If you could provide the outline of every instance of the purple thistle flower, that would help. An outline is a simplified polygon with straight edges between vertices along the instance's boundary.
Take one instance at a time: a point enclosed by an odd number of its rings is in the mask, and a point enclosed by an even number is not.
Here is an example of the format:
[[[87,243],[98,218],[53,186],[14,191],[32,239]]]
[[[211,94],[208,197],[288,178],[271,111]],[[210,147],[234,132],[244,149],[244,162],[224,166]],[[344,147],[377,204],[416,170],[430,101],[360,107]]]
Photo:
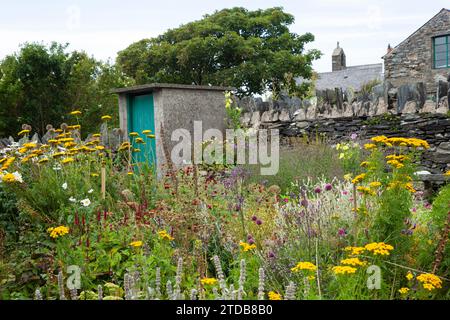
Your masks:
[[[253,238],[249,238],[251,239],[248,239],[248,243],[251,245],[255,243],[254,239]]]
[[[332,185],[328,183],[328,184],[325,185],[325,190],[328,191],[332,190]]]
[[[338,235],[342,237],[344,237],[346,234],[346,230],[342,228],[341,227],[338,231]]]
[[[259,225],[263,224],[262,223],[262,220],[258,219],[257,221],[256,219],[256,224]]]
[[[252,217],[252,221],[257,221],[258,220],[257,216],[253,215]]]
[[[308,207],[308,203],[307,199],[302,199],[300,204],[302,204],[300,205],[306,208]]]
[[[322,191],[320,187],[316,187],[314,190],[314,191],[316,194],[320,194]]]
[[[271,250],[268,255],[270,259],[271,258],[275,258],[275,255]]]

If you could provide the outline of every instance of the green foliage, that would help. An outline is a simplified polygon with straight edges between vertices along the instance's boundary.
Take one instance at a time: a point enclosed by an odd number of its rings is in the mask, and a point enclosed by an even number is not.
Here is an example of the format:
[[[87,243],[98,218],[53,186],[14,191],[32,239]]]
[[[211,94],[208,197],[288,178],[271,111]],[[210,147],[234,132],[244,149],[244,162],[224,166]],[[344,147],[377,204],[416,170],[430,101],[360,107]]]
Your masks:
[[[111,88],[125,85],[127,81],[113,65],[100,62],[82,52],[67,52],[67,45],[53,43],[47,47],[41,44],[33,43],[25,43],[17,53],[5,57],[0,63],[0,136],[15,136],[24,123],[30,124],[34,130],[41,134],[45,133],[47,124],[55,125],[65,121],[68,113],[73,110],[78,109],[83,110],[83,120],[87,130],[93,132],[96,127],[95,120],[99,114],[118,115],[116,98],[109,92]],[[118,116],[112,117],[117,121]]]
[[[168,31],[156,38],[144,39],[131,45],[119,53],[117,62],[125,73],[140,84],[154,82],[206,85],[216,85],[235,86],[240,96],[261,93],[269,89],[276,95],[283,89],[293,94],[302,95],[308,92],[309,84],[305,83],[299,86],[295,82],[295,77],[312,78],[312,62],[322,54],[317,50],[305,51],[305,45],[313,41],[315,37],[309,33],[298,35],[289,31],[289,26],[294,23],[294,17],[279,8],[251,11],[241,8],[219,10],[211,15],[207,15],[201,20],[189,23]]]

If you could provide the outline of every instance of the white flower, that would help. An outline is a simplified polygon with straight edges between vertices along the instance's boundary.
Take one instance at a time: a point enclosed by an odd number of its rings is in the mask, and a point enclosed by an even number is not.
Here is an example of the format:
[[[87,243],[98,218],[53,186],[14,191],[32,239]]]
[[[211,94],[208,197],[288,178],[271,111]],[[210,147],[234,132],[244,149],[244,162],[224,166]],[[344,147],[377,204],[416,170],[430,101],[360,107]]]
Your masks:
[[[80,202],[84,207],[88,207],[91,203],[92,202],[88,199],[83,199],[85,200],[81,200]]]
[[[69,201],[74,203],[78,201],[73,197],[71,197],[70,196]]]
[[[94,192],[94,191],[95,190],[91,189],[87,192],[90,194]]]
[[[69,185],[65,182],[62,186],[62,189],[67,190],[68,186]]]
[[[20,173],[16,171],[16,172],[13,173],[14,176],[16,181],[20,183],[23,183],[23,179],[21,174]]]

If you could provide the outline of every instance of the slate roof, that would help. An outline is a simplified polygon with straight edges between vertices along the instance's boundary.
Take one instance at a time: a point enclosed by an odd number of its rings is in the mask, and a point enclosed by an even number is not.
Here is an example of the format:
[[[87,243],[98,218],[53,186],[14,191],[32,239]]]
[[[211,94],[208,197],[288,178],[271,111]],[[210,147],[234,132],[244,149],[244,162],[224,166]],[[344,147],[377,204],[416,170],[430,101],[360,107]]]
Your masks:
[[[383,80],[383,67],[382,62],[378,64],[373,64],[354,66],[347,67],[346,69],[338,71],[322,73],[318,73],[318,78],[316,82],[316,90],[332,89],[337,88],[343,88],[341,89],[351,88],[356,91],[360,90],[362,85],[373,80]],[[302,78],[297,80],[298,83],[303,82]]]

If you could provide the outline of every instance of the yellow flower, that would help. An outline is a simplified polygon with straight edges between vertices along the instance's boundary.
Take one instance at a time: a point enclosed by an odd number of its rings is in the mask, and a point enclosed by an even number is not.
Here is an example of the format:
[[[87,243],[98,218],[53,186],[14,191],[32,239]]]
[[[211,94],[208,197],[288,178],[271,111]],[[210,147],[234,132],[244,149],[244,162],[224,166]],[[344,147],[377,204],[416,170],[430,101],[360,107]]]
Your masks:
[[[291,268],[292,273],[293,272],[297,272],[301,270],[304,270],[313,271],[317,270],[317,266],[310,262],[299,262],[295,267]]]
[[[134,172],[129,172],[126,174],[130,176],[134,175]]]
[[[367,167],[369,164],[369,162],[367,161],[365,161],[361,163],[360,166],[363,167]]]
[[[450,177],[450,170],[449,170],[443,175],[446,176]]]
[[[345,251],[351,251],[350,255],[359,255],[365,251],[366,249],[363,247],[353,247],[349,246],[344,248]]]
[[[69,233],[70,229],[68,227],[64,226],[58,226],[60,227],[46,229],[48,230],[47,231],[50,235],[51,238],[55,239],[59,237],[63,236]]]
[[[130,135],[128,136],[135,137],[139,136],[139,133],[136,132],[132,132],[128,134]]]
[[[242,248],[243,251],[245,252],[250,251],[254,249],[256,249],[256,245],[255,244],[251,244],[251,245],[247,243],[241,241],[239,244]]]
[[[153,139],[155,138],[155,135],[153,134],[151,134],[146,137]]]
[[[281,294],[277,293],[273,291],[272,291],[268,292],[269,301],[270,300],[282,300],[282,298]]]
[[[408,183],[406,184],[405,185],[405,189],[409,191],[411,193],[415,193],[417,192],[414,188],[412,183]]]
[[[311,281],[315,280],[315,276],[310,275],[310,276],[307,277],[307,279]]]
[[[92,137],[97,138],[101,137],[101,134],[99,133],[95,133],[97,134],[93,134]]]
[[[152,133],[152,131],[150,130],[144,130],[141,132],[145,135],[148,135]]]
[[[163,231],[159,231],[158,234],[161,238],[161,239],[165,239],[171,241],[175,239],[169,234],[168,234],[166,230],[161,230]]]
[[[133,241],[135,242],[131,242],[130,245],[131,246],[137,248],[137,247],[141,247],[143,244],[143,242],[141,241]]]
[[[139,144],[143,144],[144,142],[145,141],[141,138],[137,138],[136,137],[135,142]]]
[[[332,268],[333,272],[337,275],[342,274],[352,274],[356,273],[357,269],[357,268],[352,267],[348,266],[336,266]]]
[[[345,265],[358,266],[363,266],[367,264],[367,262],[366,261],[362,261],[358,258],[347,258],[349,259],[345,259],[341,260],[341,264]]]
[[[399,169],[404,167],[404,164],[401,163],[397,160],[390,160],[386,162],[388,163],[387,164],[391,165],[391,166],[396,168]]]
[[[101,145],[97,146],[96,145],[95,149],[101,151],[105,149],[105,147],[103,146],[99,146]]]
[[[411,281],[414,277],[412,273],[409,271],[408,272],[406,276],[407,280]]]
[[[404,287],[398,290],[400,294],[406,294],[408,293],[410,289],[406,287]]]
[[[30,133],[30,130],[23,130],[19,132],[18,135],[19,136],[20,136]]]
[[[357,176],[352,180],[353,185],[354,184],[357,184],[361,182],[366,176],[366,174],[361,174]]]
[[[70,115],[75,116],[80,116],[82,114],[81,111],[77,110],[73,111],[70,113]]]
[[[417,280],[422,283],[422,284],[424,288],[425,289],[430,291],[437,288],[442,288],[442,280],[437,276],[433,274],[428,273],[424,273],[417,276]]]
[[[381,186],[382,185],[381,182],[380,182],[374,181],[376,182],[372,182],[368,185],[370,185],[370,187],[376,188]]]
[[[206,285],[214,285],[219,281],[215,278],[204,278],[202,279],[201,280],[201,284]]]
[[[53,158],[57,158],[65,155],[65,152],[57,152],[59,153],[54,153],[53,156]]]
[[[376,147],[376,145],[374,144],[365,144],[364,147],[367,151],[368,150],[375,149]]]
[[[92,172],[91,177],[99,177],[99,174],[95,173],[93,173]]]
[[[45,163],[49,161],[50,160],[46,157],[45,157],[41,159],[37,162],[39,163],[42,164],[40,163]]]
[[[73,158],[66,158],[61,161],[62,164],[66,164],[71,163],[75,161]]]
[[[101,117],[101,120],[104,121],[109,121],[113,118],[112,117],[108,115],[105,115]]]
[[[369,188],[368,187],[358,186],[357,188],[357,192],[358,191],[364,194],[369,195],[376,195],[376,192]]]
[[[3,174],[2,180],[3,182],[8,183],[14,183],[16,181],[16,177],[12,173],[8,173],[4,175]]]
[[[141,149],[137,148],[132,151],[136,153],[137,153],[141,152]]]
[[[390,250],[391,252],[394,248],[394,247],[388,244],[386,244],[383,242],[378,243],[374,242],[374,243],[367,244],[365,247],[366,250],[374,254],[375,255],[390,255]]]
[[[349,174],[344,175],[344,180],[349,181],[353,180],[352,179],[352,174],[349,173]]]

